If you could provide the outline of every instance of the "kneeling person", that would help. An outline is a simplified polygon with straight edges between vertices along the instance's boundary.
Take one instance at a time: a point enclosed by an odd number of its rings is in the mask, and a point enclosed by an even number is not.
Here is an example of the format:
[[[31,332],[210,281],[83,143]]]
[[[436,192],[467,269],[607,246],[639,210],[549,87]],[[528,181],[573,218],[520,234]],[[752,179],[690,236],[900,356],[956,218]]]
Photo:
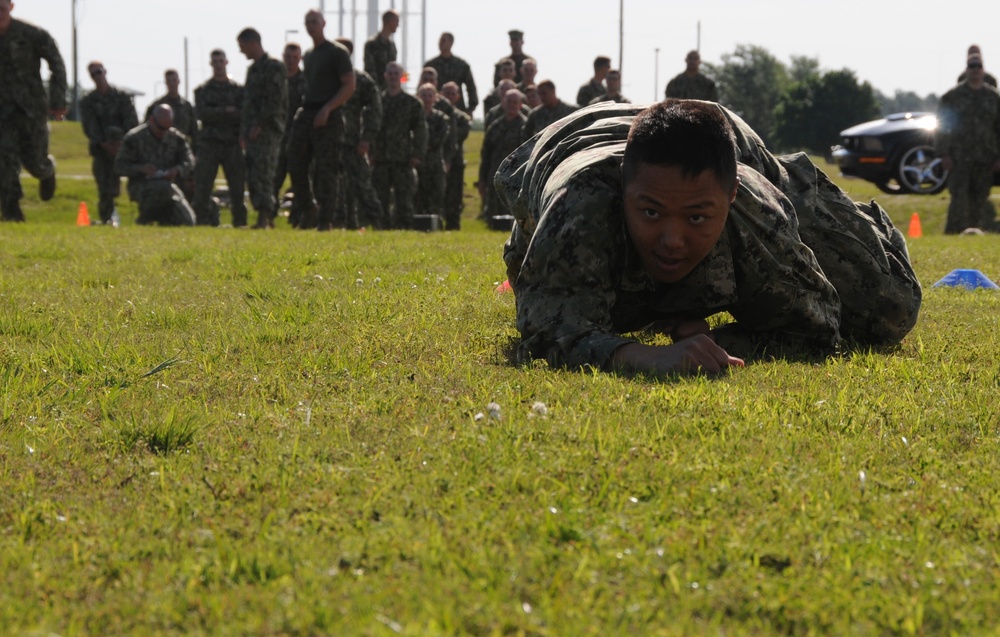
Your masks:
[[[131,198],[138,202],[140,212],[137,224],[183,225],[194,226],[195,214],[179,187],[174,183],[177,177],[187,175],[193,167],[193,157],[185,137],[172,126],[173,114],[169,105],[157,105],[146,123],[142,124],[128,132],[123,139],[115,161],[115,168],[118,174],[129,178],[128,191]]]
[[[502,164],[496,178],[498,192],[517,220],[503,253],[516,299],[521,358],[541,357],[556,365],[669,373],[701,370],[713,372],[744,363],[737,357],[774,344],[823,354],[846,338],[863,345],[897,343],[916,323],[922,291],[910,264],[904,239],[877,203],[855,204],[803,155],[771,156],[757,135],[736,116],[713,102],[670,100],[645,109],[613,104],[581,111],[521,147]],[[645,345],[621,336],[656,323],[674,339],[670,346]],[[737,322],[710,331],[706,317],[728,311]]]

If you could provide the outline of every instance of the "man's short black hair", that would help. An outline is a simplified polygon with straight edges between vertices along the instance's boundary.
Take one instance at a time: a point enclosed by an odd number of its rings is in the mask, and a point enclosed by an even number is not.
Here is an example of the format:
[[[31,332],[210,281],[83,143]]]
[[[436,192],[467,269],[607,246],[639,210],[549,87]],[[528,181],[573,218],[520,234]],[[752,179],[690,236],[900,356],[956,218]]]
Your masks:
[[[611,65],[611,61],[609,57],[605,56],[599,56],[594,59],[593,66],[594,70],[597,71],[603,68],[609,68]]]
[[[261,35],[256,29],[249,27],[244,29],[238,34],[237,39],[238,41],[245,42],[261,43]]]
[[[225,57],[226,55],[224,51],[225,50],[220,49],[216,48],[218,49],[213,49],[210,53],[210,57],[221,56]]]
[[[642,163],[663,166],[679,166],[684,178],[695,178],[706,170],[712,170],[726,191],[731,191],[736,182],[737,152],[734,133],[728,120],[717,105],[703,101],[667,99],[648,108],[637,115],[630,129],[622,163],[623,180],[626,185],[637,173]]]

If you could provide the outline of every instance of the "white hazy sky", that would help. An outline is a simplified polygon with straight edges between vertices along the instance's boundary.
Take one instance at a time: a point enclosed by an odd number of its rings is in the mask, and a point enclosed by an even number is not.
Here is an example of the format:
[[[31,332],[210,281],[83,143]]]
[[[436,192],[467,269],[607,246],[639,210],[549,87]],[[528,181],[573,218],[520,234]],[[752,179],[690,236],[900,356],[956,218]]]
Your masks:
[[[353,24],[349,13],[353,3],[361,12],[374,2],[382,10],[393,7],[407,12],[395,37],[408,72],[417,73],[423,60],[421,7],[426,6],[426,58],[436,56],[438,35],[447,29],[456,35],[454,53],[470,62],[482,97],[491,84],[493,63],[509,51],[506,32],[513,27],[525,31],[525,51],[538,59],[541,77],[554,80],[560,97],[573,102],[578,87],[590,77],[593,57],[603,53],[623,68],[623,92],[636,103],[659,98],[668,79],[682,70],[685,52],[700,44],[703,60],[716,63],[739,44],[760,45],[787,64],[793,54],[818,58],[824,70],[848,68],[888,95],[897,89],[940,94],[949,89],[963,67],[967,45],[981,44],[988,70],[1000,71],[1000,41],[996,37],[1000,5],[980,0],[955,0],[945,3],[922,0],[770,0],[764,2],[745,0],[624,0],[624,64],[619,58],[619,0],[344,0],[343,34],[358,42],[355,64],[361,67],[360,44],[370,34],[366,15],[360,15]],[[78,50],[81,86],[93,86],[85,71],[88,60],[99,59],[107,66],[110,82],[146,93],[136,101],[139,108],[164,91],[161,72],[168,67],[178,68],[184,78],[184,37],[188,38],[189,62],[189,91],[210,76],[209,50],[219,47],[227,51],[231,76],[243,83],[247,65],[234,40],[240,29],[251,25],[261,31],[265,48],[278,58],[286,38],[310,46],[302,24],[305,11],[315,4],[270,0],[77,0]],[[42,26],[56,38],[69,70],[72,63],[72,0],[15,0],[14,17]],[[340,35],[339,0],[325,0],[328,38]]]

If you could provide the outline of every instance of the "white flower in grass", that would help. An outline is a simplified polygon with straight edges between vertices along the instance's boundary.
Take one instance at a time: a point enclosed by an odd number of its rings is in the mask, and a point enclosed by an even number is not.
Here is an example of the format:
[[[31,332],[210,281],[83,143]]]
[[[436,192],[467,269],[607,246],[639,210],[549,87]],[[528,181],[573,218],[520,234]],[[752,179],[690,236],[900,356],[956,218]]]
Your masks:
[[[501,408],[499,404],[495,402],[490,402],[487,406],[487,410],[491,418],[499,420],[501,417]]]
[[[363,285],[364,282],[363,279],[359,278],[355,281],[356,286],[357,285]]]
[[[543,402],[537,401],[532,405],[530,415],[531,416],[545,417],[548,413],[547,406]]]
[[[484,419],[485,417],[484,413],[480,412],[478,412],[474,417],[474,422],[478,422]]]

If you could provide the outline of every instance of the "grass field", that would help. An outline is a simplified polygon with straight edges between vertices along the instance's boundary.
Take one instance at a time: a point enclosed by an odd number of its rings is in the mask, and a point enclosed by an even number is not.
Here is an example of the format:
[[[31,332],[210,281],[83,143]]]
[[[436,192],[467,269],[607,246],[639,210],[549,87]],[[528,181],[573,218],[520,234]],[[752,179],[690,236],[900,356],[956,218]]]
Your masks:
[[[25,179],[27,222],[0,228],[0,634],[411,635],[995,634],[1000,608],[1000,293],[930,287],[953,268],[975,268],[1000,277],[1000,245],[996,237],[942,237],[946,197],[877,196],[900,225],[919,211],[925,236],[909,242],[914,265],[926,288],[921,320],[897,350],[855,353],[817,362],[762,361],[724,377],[660,380],[512,365],[514,305],[510,295],[497,296],[503,238],[475,220],[477,202],[470,196],[462,233],[299,232],[280,225],[275,232],[137,227],[125,201],[123,228],[75,228],[78,201],[97,203],[92,182],[62,177],[55,201],[39,204],[35,179]],[[88,160],[75,124],[55,126],[54,149],[64,175],[88,173]],[[859,200],[877,195],[867,183],[839,180]]]

